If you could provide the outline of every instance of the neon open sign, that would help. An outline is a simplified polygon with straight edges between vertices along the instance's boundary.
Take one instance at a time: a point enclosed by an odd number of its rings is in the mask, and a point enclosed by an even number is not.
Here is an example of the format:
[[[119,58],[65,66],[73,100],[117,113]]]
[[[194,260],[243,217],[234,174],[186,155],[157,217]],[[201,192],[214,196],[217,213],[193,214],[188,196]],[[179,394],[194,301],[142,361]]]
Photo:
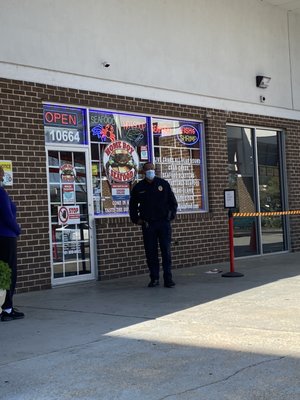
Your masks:
[[[84,110],[65,107],[45,105],[43,117],[44,117],[44,125],[45,139],[46,143],[67,144],[85,144],[85,131],[84,127],[85,115]]]
[[[60,126],[77,127],[78,125],[78,118],[77,114],[69,112],[69,113],[64,112],[52,111],[46,111],[44,114],[44,122],[51,125],[56,126]]]

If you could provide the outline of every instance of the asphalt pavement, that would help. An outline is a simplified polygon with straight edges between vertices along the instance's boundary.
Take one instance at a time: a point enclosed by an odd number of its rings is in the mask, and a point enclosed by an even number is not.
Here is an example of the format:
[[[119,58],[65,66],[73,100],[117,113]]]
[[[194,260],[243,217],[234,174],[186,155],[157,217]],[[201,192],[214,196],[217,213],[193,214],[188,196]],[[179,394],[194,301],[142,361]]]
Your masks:
[[[288,253],[246,259],[235,262],[235,270],[245,275],[241,277],[222,277],[222,273],[229,271],[229,263],[174,270],[175,288],[147,287],[148,275],[101,282],[92,282],[66,286],[44,291],[19,294],[15,296],[15,306],[26,314],[25,319],[0,323],[0,400],[64,400],[68,399],[99,400],[300,400],[300,253]]]

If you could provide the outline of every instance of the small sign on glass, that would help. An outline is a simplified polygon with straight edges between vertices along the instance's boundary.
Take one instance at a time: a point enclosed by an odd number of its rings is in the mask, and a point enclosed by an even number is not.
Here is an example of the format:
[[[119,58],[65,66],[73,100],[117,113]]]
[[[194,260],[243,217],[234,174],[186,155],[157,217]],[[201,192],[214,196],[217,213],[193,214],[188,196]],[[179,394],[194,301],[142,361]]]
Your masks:
[[[225,189],[224,192],[224,208],[236,208],[236,197],[235,190],[233,189]]]

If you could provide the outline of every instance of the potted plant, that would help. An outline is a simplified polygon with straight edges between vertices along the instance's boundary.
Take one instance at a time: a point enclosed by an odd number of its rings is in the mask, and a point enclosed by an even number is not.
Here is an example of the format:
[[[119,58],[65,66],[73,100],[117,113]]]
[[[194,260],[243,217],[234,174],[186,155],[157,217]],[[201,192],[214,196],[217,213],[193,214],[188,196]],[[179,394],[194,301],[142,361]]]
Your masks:
[[[11,270],[6,262],[0,260],[0,307],[1,307],[5,300],[6,292],[10,287],[11,281]]]

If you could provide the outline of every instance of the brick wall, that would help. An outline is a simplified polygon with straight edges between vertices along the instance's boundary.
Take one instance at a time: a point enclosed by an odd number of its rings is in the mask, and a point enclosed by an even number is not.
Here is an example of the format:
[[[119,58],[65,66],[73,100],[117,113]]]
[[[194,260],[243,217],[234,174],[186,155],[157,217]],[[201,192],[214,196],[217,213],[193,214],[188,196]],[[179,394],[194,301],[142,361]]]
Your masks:
[[[26,82],[0,79],[0,158],[13,161],[14,185],[8,191],[17,203],[19,214],[19,221],[22,227],[18,253],[19,266],[18,291],[40,290],[51,286],[48,209],[47,201],[46,158],[44,139],[42,108],[43,101],[89,107],[100,108],[186,119],[205,120],[206,146],[206,157],[208,180],[209,214],[179,215],[173,225],[173,260],[174,268],[180,268],[224,261],[229,259],[227,224],[227,213],[223,207],[223,191],[227,186],[227,150],[226,123],[233,123],[282,129],[286,130],[286,151],[289,203],[289,209],[300,209],[300,121],[295,121],[202,108],[87,91],[82,91]],[[140,228],[131,224],[128,217],[124,218],[100,219],[96,220],[98,265],[100,280],[147,273]],[[292,251],[300,251],[300,216],[290,216]]]

